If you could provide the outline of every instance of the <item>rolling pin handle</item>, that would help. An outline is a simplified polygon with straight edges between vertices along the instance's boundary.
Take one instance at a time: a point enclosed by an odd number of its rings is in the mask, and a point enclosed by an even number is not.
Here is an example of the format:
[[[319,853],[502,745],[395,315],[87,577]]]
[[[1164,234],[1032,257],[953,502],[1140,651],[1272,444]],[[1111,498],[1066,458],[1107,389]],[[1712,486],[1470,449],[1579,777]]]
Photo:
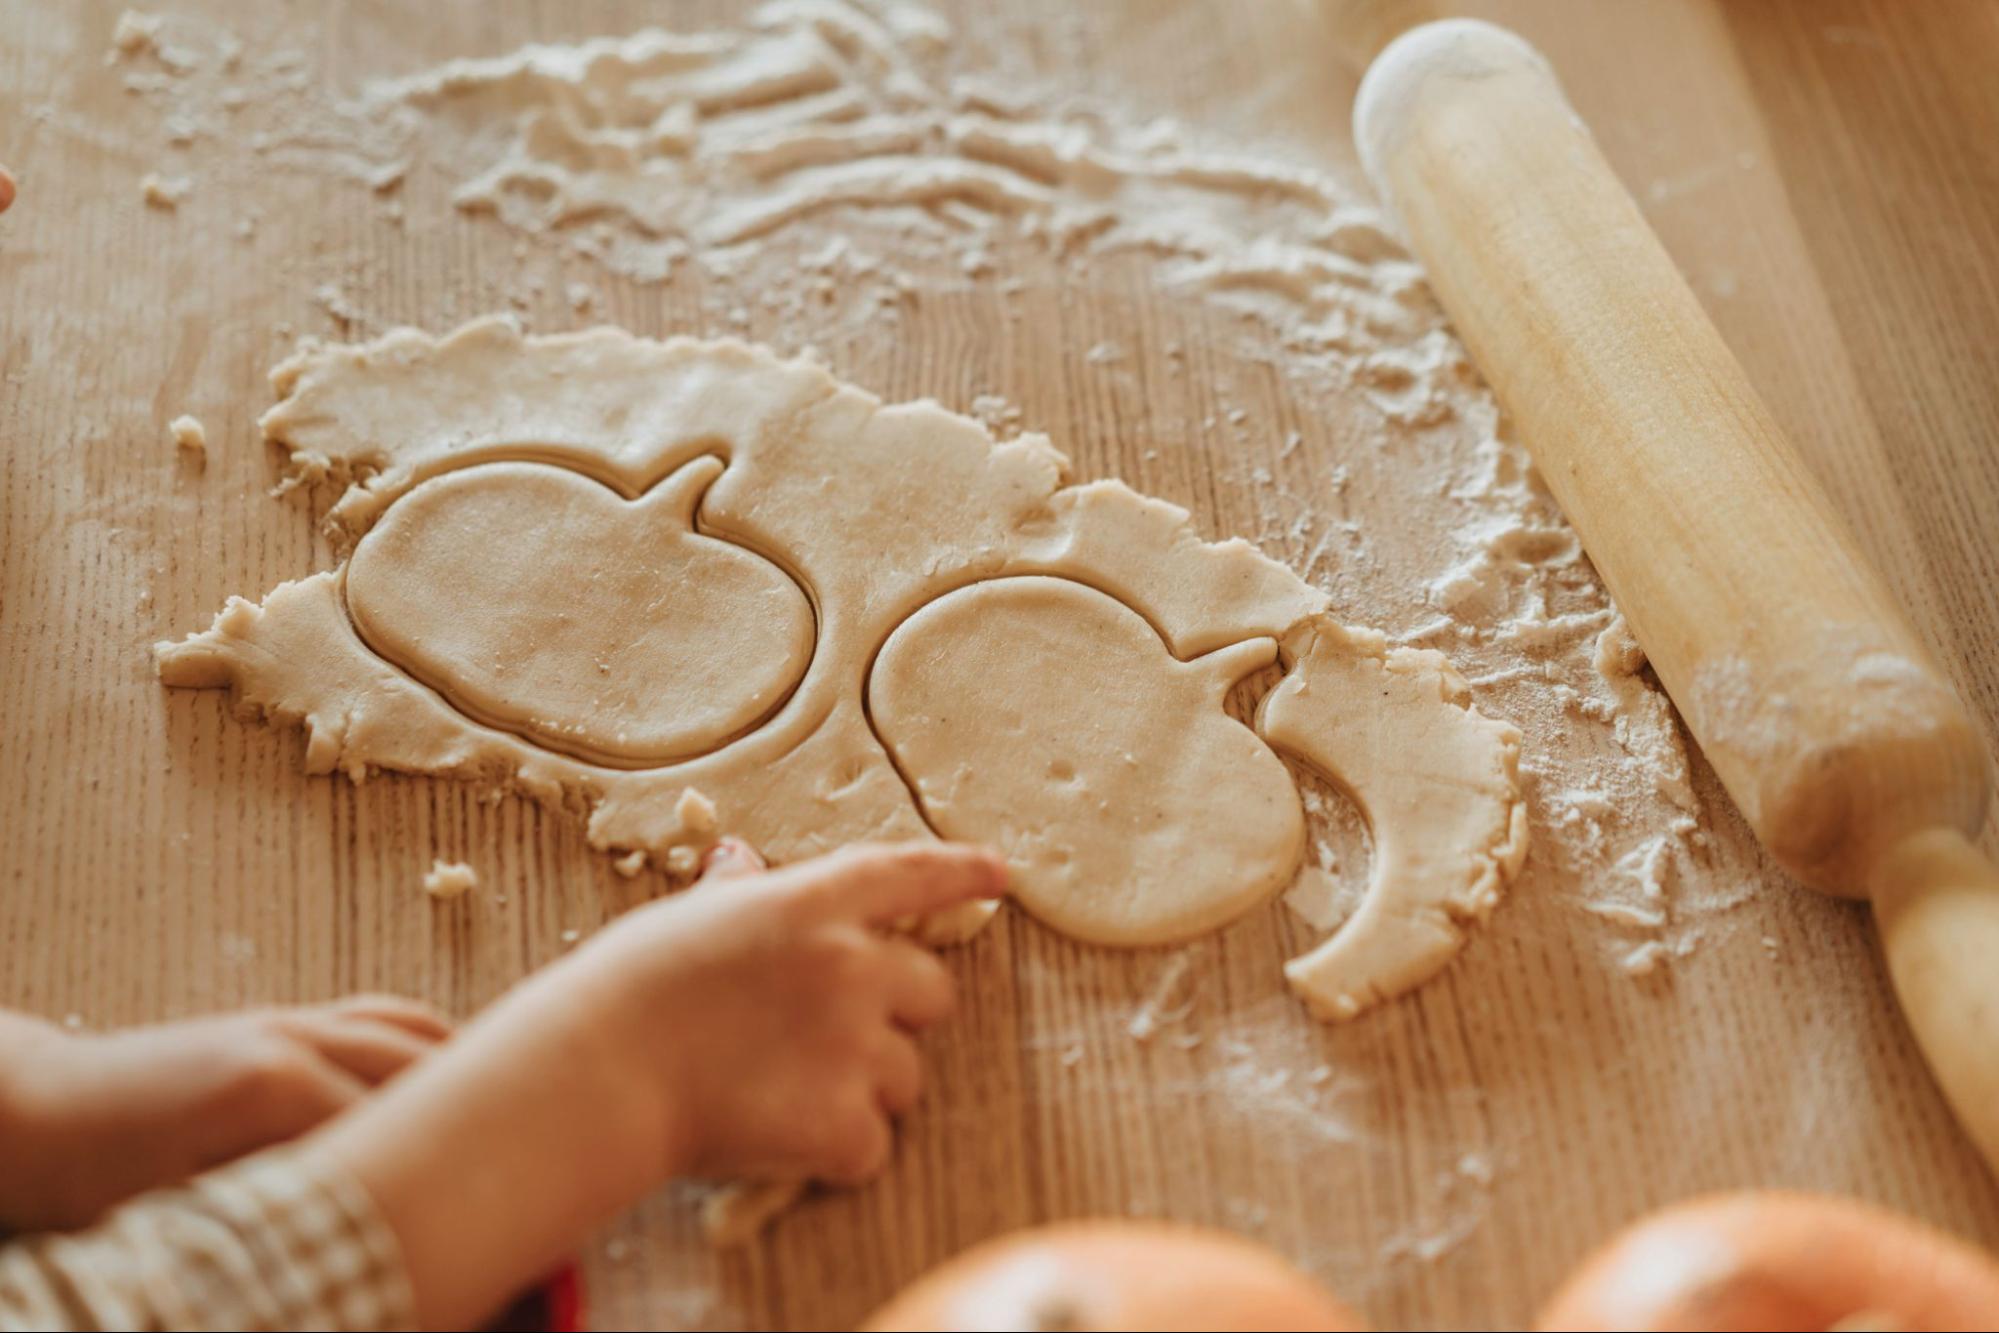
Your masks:
[[[1999,1004],[1990,981],[1999,968],[1999,869],[1955,829],[1939,829],[1911,836],[1885,854],[1872,872],[1870,887],[1888,968],[1908,1022],[1957,1117],[1988,1161],[1999,1162]]]

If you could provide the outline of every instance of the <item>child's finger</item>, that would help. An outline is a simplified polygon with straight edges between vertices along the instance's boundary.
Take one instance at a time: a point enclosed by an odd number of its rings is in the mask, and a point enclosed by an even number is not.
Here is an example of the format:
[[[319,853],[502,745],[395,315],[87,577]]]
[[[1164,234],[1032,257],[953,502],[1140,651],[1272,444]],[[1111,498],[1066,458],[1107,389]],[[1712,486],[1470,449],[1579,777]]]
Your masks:
[[[877,1096],[866,1104],[852,1099],[825,1108],[822,1133],[827,1136],[827,1146],[820,1162],[811,1174],[833,1185],[856,1186],[879,1174],[888,1162],[893,1146],[892,1128]]]
[[[874,924],[888,924],[900,918],[930,913],[968,901],[1001,896],[1007,890],[1004,860],[986,849],[961,844],[930,842],[854,846],[795,869],[808,880],[799,891],[834,913]]]
[[[902,937],[888,937],[881,942],[890,954],[887,989],[890,1015],[897,1024],[912,1030],[930,1026],[949,1016],[955,1006],[955,985],[949,972],[940,960],[926,948]]]
[[[368,1019],[395,1027],[428,1041],[440,1041],[451,1035],[451,1021],[426,1004],[393,994],[364,993],[344,997],[325,1007],[328,1011],[351,1017]]]
[[[890,1115],[901,1115],[913,1108],[921,1098],[922,1070],[919,1053],[914,1042],[908,1036],[896,1031],[885,1032],[870,1062],[881,1105]]]
[[[704,859],[701,880],[739,878],[759,873],[766,869],[766,863],[760,854],[746,842],[739,838],[725,837],[709,850]]]
[[[312,1048],[324,1059],[370,1087],[381,1084],[432,1049],[433,1044],[392,1025],[321,1013],[304,1012],[285,1016],[278,1020],[280,1030]]]
[[[267,1145],[292,1139],[310,1130],[365,1096],[369,1089],[356,1075],[322,1058],[309,1057],[301,1050],[298,1058],[288,1058],[276,1065],[277,1075],[263,1079],[245,1120],[217,1117],[213,1122],[222,1137],[209,1154],[211,1165]]]

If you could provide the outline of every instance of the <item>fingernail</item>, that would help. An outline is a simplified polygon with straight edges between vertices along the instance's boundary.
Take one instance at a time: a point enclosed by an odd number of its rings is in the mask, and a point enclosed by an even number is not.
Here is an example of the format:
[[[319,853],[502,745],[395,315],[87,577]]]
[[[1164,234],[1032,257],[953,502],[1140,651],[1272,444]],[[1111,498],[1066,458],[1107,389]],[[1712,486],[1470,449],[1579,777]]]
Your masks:
[[[704,855],[703,866],[704,873],[716,870],[741,871],[755,871],[763,869],[765,864],[754,848],[740,838],[724,837]]]

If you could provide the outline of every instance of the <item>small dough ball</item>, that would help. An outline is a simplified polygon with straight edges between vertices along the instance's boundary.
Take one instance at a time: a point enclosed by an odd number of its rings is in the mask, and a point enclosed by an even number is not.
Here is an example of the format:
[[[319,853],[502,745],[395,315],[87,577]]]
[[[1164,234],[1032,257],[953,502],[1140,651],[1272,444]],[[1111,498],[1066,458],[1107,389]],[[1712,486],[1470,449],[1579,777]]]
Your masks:
[[[142,198],[148,206],[167,211],[174,211],[192,188],[189,180],[184,177],[163,178],[159,174],[148,172],[140,182]]]
[[[170,431],[176,447],[192,456],[202,459],[206,457],[207,439],[205,428],[199,420],[191,415],[183,414],[170,422]]]
[[[465,862],[448,862],[440,859],[434,861],[432,869],[423,877],[423,889],[434,899],[456,899],[479,885],[478,873]]]

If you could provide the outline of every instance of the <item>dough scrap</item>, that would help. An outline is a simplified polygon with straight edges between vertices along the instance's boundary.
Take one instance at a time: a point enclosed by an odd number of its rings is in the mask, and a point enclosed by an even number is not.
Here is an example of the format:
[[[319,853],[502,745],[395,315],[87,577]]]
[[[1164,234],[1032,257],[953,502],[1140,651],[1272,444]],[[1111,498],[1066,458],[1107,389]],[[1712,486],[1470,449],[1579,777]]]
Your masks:
[[[889,636],[869,681],[869,706],[879,734],[914,789],[930,824],[945,837],[994,845],[1019,868],[1014,896],[1028,910],[1061,932],[1089,942],[1131,946],[1181,942],[1224,923],[1284,887],[1298,863],[1304,839],[1303,811],[1289,775],[1269,748],[1223,712],[1223,698],[1239,678],[1275,660],[1275,641],[1254,638],[1184,663],[1169,657],[1157,633],[1125,605],[1078,582],[1031,576],[982,582],[931,602]]]
[[[1382,634],[1317,618],[1300,627],[1283,645],[1288,675],[1259,705],[1256,730],[1272,745],[1291,752],[1349,790],[1369,824],[1374,846],[1370,883],[1353,915],[1324,943],[1286,965],[1287,979],[1313,1012],[1325,1020],[1346,1020],[1431,978],[1462,948],[1465,924],[1484,919],[1524,861],[1528,846],[1527,811],[1518,789],[1519,731],[1509,723],[1484,717],[1470,707],[1468,686],[1438,651],[1388,647]]]
[[[273,371],[281,401],[263,417],[265,437],[291,451],[293,478],[344,484],[328,521],[350,564],[276,586],[259,604],[232,597],[208,630],[154,649],[164,684],[232,689],[240,710],[307,729],[306,768],[364,779],[374,768],[440,774],[507,788],[586,818],[593,847],[663,865],[722,826],[784,863],[855,841],[935,837],[911,787],[939,792],[925,726],[894,742],[925,751],[905,782],[868,715],[871,693],[895,730],[957,688],[988,701],[1005,681],[1019,708],[1087,720],[1079,678],[1123,702],[1101,712],[1072,765],[1091,782],[1106,783],[1125,753],[1169,756],[1165,782],[1104,785],[1114,807],[1150,798],[1159,811],[1064,808],[1034,774],[982,774],[974,814],[1018,799],[1047,812],[1031,849],[1066,848],[1077,875],[1051,874],[1023,848],[1014,870],[1022,900],[1064,930],[1128,944],[1214,927],[1289,882],[1301,841],[1297,795],[1271,784],[1277,761],[1219,707],[1223,688],[1304,625],[1329,644],[1346,633],[1322,618],[1327,598],[1241,540],[1201,541],[1184,510],[1108,481],[1069,485],[1067,460],[1038,433],[998,442],[982,424],[926,401],[888,406],[805,359],[784,360],[736,341],[644,340],[614,329],[528,339],[510,318],[479,320],[441,338],[401,329],[366,345],[308,347]],[[669,678],[687,665],[620,659],[611,672],[566,678],[617,638],[592,620],[515,657],[478,598],[441,600],[378,561],[398,537],[448,552],[447,500],[512,486],[594,498],[545,533],[589,553],[605,522],[657,501],[668,543],[714,543],[742,571],[769,566],[809,602],[815,641],[798,669],[787,629],[758,622],[746,632],[783,646],[741,669],[702,717],[617,694],[618,685]],[[1285,656],[1294,673],[1264,710],[1264,735],[1368,793],[1407,786],[1395,772],[1348,771],[1349,758],[1435,747],[1424,774],[1488,756],[1475,739],[1496,726],[1430,688],[1390,707],[1347,690],[1343,709],[1312,708],[1340,692],[1338,673],[1310,646]],[[1109,637],[1079,640],[1094,661],[1124,653],[1129,664],[1094,681],[1062,665],[1042,672],[1046,697],[1032,701],[1034,674],[975,621],[946,648],[963,660],[992,659],[989,679],[920,682],[914,654],[961,608],[998,606],[1074,640],[1083,616]],[[1399,918],[1364,909],[1338,933],[1342,994],[1389,994],[1410,983]],[[1448,853],[1384,858],[1375,891],[1429,899]],[[1518,859],[1457,843],[1459,877],[1481,882],[1486,906]],[[512,560],[540,602],[564,588],[552,555]],[[963,938],[994,910],[984,903],[923,924],[929,940]],[[1120,849],[1100,828],[1147,819],[1157,838]],[[400,587],[417,619],[398,622],[379,596]],[[1167,870],[1175,843],[1199,883],[1181,887]],[[1120,885],[1083,881],[1087,866],[1143,877]],[[477,651],[500,651],[510,666],[462,660]],[[1023,592],[1060,580],[1035,611]],[[571,607],[618,605],[572,589]],[[705,486],[694,506],[675,488]],[[1173,752],[1194,735],[1202,754]]]
[[[174,211],[192,190],[192,183],[186,176],[164,177],[153,171],[142,176],[140,183],[141,197],[148,206],[166,211]]]
[[[206,460],[207,437],[205,427],[198,419],[188,414],[182,414],[174,419],[169,426],[170,434],[178,449],[193,457]]]
[[[423,878],[422,887],[430,897],[441,900],[459,898],[479,886],[477,871],[468,863],[446,861],[438,858]]]

